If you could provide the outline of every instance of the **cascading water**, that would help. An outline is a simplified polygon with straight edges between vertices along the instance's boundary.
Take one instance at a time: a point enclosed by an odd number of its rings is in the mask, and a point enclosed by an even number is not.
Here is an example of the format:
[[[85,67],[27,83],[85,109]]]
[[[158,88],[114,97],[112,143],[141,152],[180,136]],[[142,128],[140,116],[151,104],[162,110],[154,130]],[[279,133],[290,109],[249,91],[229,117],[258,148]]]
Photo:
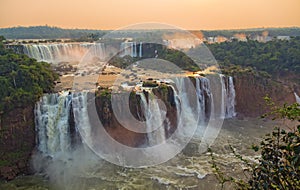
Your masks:
[[[177,128],[179,134],[183,136],[192,136],[188,133],[194,131],[189,128],[196,125],[198,125],[198,123],[194,123],[200,120],[198,118],[202,119],[201,116],[200,104],[198,100],[197,102],[197,96],[193,90],[195,90],[195,88],[189,88],[193,84],[188,84],[192,82],[187,78],[175,78],[174,80],[177,90],[174,90],[174,93],[175,99],[179,100],[177,101],[176,102],[178,123]],[[194,97],[190,96],[192,95],[196,95]]]
[[[146,121],[147,133],[148,142],[150,146],[154,146],[153,145],[162,143],[165,139],[165,137],[166,139],[164,122],[166,114],[166,110],[161,109],[160,105],[157,99],[153,98],[149,98],[147,102],[146,95],[142,92],[137,94],[141,97],[142,106]],[[153,93],[152,95],[150,91],[149,94],[153,96]]]
[[[39,102],[37,102],[35,109],[35,122],[37,134],[37,141],[38,149],[43,155],[53,156],[57,153],[64,152],[68,152],[71,147],[71,143],[74,137],[75,136],[71,134],[72,133],[70,120],[74,119],[75,126],[73,126],[76,133],[78,137],[78,129],[80,129],[80,135],[84,135],[84,140],[89,141],[90,139],[86,137],[91,137],[91,127],[89,122],[87,100],[88,92],[81,92],[71,93],[66,91],[61,93],[49,94],[44,95]],[[69,114],[73,112],[73,115]]]
[[[221,112],[222,117],[229,118],[235,117],[236,116],[235,107],[235,92],[233,80],[233,77],[229,76],[230,77],[223,76],[225,75],[220,74],[222,91],[222,105],[221,103],[222,109],[221,107],[222,114]]]
[[[80,130],[80,135],[83,136],[86,143],[91,143],[92,141],[92,131],[88,115],[88,92],[84,92],[73,93],[72,96],[72,102],[74,117],[76,130]]]
[[[7,45],[7,48],[13,49],[16,53],[20,53],[28,55],[30,57],[35,59],[39,61],[44,61],[49,63],[70,62],[76,62],[80,61],[88,52],[88,56],[92,58],[96,57],[102,61],[105,61],[109,54],[113,53],[114,54],[116,53],[115,50],[110,49],[106,50],[104,43],[94,42],[96,43],[60,43],[38,44],[25,44],[17,45],[13,44]],[[132,57],[143,57],[143,42],[122,42],[120,46],[120,50],[122,51],[121,56],[129,55]]]
[[[221,87],[222,91],[221,96],[221,112],[220,116],[223,118],[226,118],[225,112],[226,113],[227,98],[226,94],[227,95],[226,81],[226,77],[224,75],[220,74],[219,77],[220,75]]]
[[[297,103],[300,104],[300,97],[296,94],[298,93],[294,92],[295,98]]]
[[[192,82],[187,78],[182,77],[178,78],[175,78],[172,80],[174,85],[169,85],[173,91],[173,98],[175,103],[176,111],[176,117],[177,121],[172,123],[177,123],[177,130],[179,135],[186,136],[190,136],[193,131],[190,127],[195,125],[203,131],[211,114],[210,111],[213,110],[213,100],[210,88],[209,80],[206,78],[196,78],[196,89],[194,88]],[[153,99],[154,95],[151,90],[147,89],[148,97],[148,100],[143,92],[136,93],[141,97],[143,115],[145,116],[146,122],[148,143],[150,146],[161,143],[162,141],[166,140],[166,131],[170,130],[172,126],[170,124],[169,119],[166,115],[166,108],[161,100],[154,98]],[[194,93],[194,97],[190,95]],[[196,95],[195,93],[193,90],[196,90]]]
[[[53,156],[57,152],[64,152],[68,150],[71,145],[70,119],[74,117],[74,122],[77,130],[80,129],[80,134],[87,143],[91,143],[93,131],[89,121],[88,110],[88,92],[77,92],[75,93],[63,92],[59,94],[47,94],[36,104],[35,113],[35,121],[36,125],[38,150],[44,154]],[[210,81],[206,78],[195,78],[194,93],[188,84],[189,78],[182,77],[173,79],[174,85],[170,85],[173,92],[176,110],[177,128],[179,134],[185,136],[189,136],[189,126],[197,125],[201,130],[206,125],[209,118],[214,117],[214,100],[210,88]],[[147,98],[143,91],[136,94],[140,96],[142,111],[146,121],[148,144],[151,146],[165,141],[167,132],[171,127],[169,119],[166,115],[167,111],[163,101],[155,97],[150,87]],[[236,113],[234,108],[235,104],[235,94],[233,81],[232,77],[221,76],[222,86],[222,100],[224,104],[224,113],[226,118],[234,117]],[[191,97],[192,93],[196,98],[194,103]]]
[[[233,77],[229,76],[227,80],[228,80],[227,91],[227,96],[226,113],[226,118],[231,118],[236,116],[235,107],[235,95],[236,97],[235,91],[233,79]]]
[[[52,43],[54,44],[22,44],[20,48],[19,44],[17,48],[13,45],[8,45],[8,48],[14,49],[19,53],[23,53],[39,61],[43,61],[51,63],[65,62],[80,61],[85,54],[89,51],[89,55],[100,58],[101,60],[105,59],[105,48],[103,43],[60,43],[62,44],[56,43]]]
[[[139,47],[139,57],[142,57],[142,52],[143,54],[142,50],[143,44],[144,43],[140,42]]]
[[[70,129],[69,122],[71,103],[71,97],[68,92],[63,92],[60,94],[48,94],[43,96],[40,101],[36,104],[35,111],[35,122],[37,134],[37,138],[38,150],[44,154],[52,156],[59,152],[63,152],[67,151],[70,147],[71,143],[70,134]]]
[[[200,116],[201,120],[200,121],[202,125],[203,125],[205,121],[209,118],[211,113],[210,112],[212,108],[212,101],[213,101],[211,92],[210,91],[210,84],[208,79],[203,77],[204,78],[196,78],[196,88],[197,96],[199,100],[199,104]]]
[[[121,56],[130,55],[132,57],[142,57],[142,42],[139,43],[135,42],[122,42],[120,46],[120,50],[122,51]]]

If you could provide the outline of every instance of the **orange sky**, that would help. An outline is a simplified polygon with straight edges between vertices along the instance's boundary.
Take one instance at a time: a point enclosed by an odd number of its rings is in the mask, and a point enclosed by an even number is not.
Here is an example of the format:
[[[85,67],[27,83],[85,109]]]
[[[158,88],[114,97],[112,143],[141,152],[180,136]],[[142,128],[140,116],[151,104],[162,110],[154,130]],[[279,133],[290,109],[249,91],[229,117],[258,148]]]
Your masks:
[[[177,26],[186,29],[234,29],[239,28],[272,27],[300,26],[300,0],[146,0],[48,0],[0,0],[0,27],[43,25],[57,26],[65,28],[81,28],[104,29],[114,29],[141,22],[161,22]]]

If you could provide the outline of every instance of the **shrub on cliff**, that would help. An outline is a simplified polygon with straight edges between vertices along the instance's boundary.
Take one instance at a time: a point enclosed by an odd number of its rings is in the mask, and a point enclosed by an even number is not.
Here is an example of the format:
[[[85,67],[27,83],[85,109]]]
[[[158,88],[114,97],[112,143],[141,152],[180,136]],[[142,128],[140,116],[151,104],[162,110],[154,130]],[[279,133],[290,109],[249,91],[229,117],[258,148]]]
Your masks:
[[[142,86],[145,87],[157,87],[158,85],[159,84],[155,81],[143,81],[143,82]]]
[[[11,110],[17,107],[23,107],[29,104],[36,102],[43,93],[51,92],[55,86],[54,82],[58,77],[52,70],[49,64],[42,62],[38,62],[34,59],[30,58],[26,55],[16,54],[10,50],[6,50],[1,40],[0,45],[0,86],[1,90],[0,95],[0,112],[6,112]]]

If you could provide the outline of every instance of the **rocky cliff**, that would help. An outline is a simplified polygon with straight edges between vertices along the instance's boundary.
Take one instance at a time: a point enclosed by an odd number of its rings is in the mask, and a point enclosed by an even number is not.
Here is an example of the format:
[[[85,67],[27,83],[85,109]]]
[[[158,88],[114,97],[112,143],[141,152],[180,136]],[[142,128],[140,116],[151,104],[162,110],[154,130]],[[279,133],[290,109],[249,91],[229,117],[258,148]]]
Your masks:
[[[110,98],[112,94],[105,89],[98,92],[95,101],[98,115],[102,124],[113,139],[125,145],[133,147],[137,147],[143,144],[147,143],[147,135],[144,133],[138,133],[131,131],[127,129],[119,122],[114,113],[112,107]],[[177,122],[176,107],[174,97],[174,93],[172,88],[166,85],[161,85],[158,87],[153,89],[152,92],[158,99],[162,100],[166,108],[166,117],[170,123],[169,126],[171,126],[169,129],[165,128],[167,138],[176,130]],[[124,100],[124,98],[129,98],[129,109],[131,113],[135,119],[141,121],[145,121],[145,117],[142,107],[141,96],[137,95],[136,92],[131,92],[129,97],[125,95],[120,94],[117,98],[120,102]],[[146,97],[149,98],[149,92],[143,91]],[[118,109],[123,109],[121,103]]]
[[[265,113],[269,110],[265,103],[264,98],[266,95],[270,96],[277,105],[282,105],[285,103],[292,103],[296,102],[295,99],[293,85],[290,84],[272,80],[269,78],[265,78],[260,76],[256,76],[251,74],[242,73],[244,74],[235,74],[234,79],[236,94],[236,106],[237,116],[241,118],[242,117],[258,117]]]
[[[9,180],[14,178],[21,173],[25,173],[25,174],[29,172],[29,161],[33,150],[35,146],[35,134],[34,121],[33,106],[29,106],[26,108],[18,108],[8,113],[4,113],[1,117],[0,130],[0,178],[8,179]]]
[[[11,112],[2,114],[0,126],[0,177],[6,179],[12,179],[19,174],[29,172],[29,162],[31,154],[35,146],[35,139],[34,116],[33,105],[23,109],[16,109]],[[295,98],[293,92],[293,88],[285,84],[249,74],[234,75],[234,83],[236,94],[236,110],[238,118],[249,117],[258,117],[267,111],[263,98],[267,93],[274,101],[282,105],[284,102],[291,103],[295,102]],[[133,132],[125,128],[120,124],[112,110],[111,100],[111,92],[105,88],[97,92],[95,102],[98,115],[107,132],[116,140],[125,145],[133,147],[137,147],[145,143],[149,140],[146,134]],[[147,91],[142,91],[143,95],[148,102],[150,96],[154,95],[163,102],[165,106],[166,118],[168,119],[163,122],[168,122],[165,126],[165,135],[167,139],[176,129],[178,120],[176,102],[173,88],[167,85],[161,85],[156,88],[152,89],[151,94]],[[145,117],[142,106],[141,94],[137,94],[136,92],[132,92],[129,97],[129,109],[132,115],[138,120],[145,121]],[[68,121],[71,139],[71,144],[77,144],[79,136],[76,133],[73,109],[71,108],[69,113],[71,116]],[[124,97],[120,96],[118,101],[123,101]],[[208,96],[204,94],[205,100],[209,100]],[[118,109],[123,109],[120,104]]]

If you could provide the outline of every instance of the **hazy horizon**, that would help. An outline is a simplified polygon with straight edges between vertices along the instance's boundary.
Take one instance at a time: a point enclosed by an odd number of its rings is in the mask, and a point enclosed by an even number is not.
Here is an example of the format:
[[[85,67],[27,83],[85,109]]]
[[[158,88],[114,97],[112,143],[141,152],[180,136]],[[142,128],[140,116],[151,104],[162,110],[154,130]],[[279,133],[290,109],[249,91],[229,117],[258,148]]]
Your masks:
[[[74,27],[72,28],[68,27],[64,27],[48,25],[47,24],[45,25],[31,25],[25,26],[21,25],[15,26],[4,27],[0,27],[0,29],[12,28],[25,27],[23,28],[36,27],[50,27],[64,29],[69,30],[91,30],[108,31],[115,30],[117,29],[113,29],[89,28],[82,28]],[[273,29],[273,28],[277,29],[294,28],[300,28],[300,26],[284,26],[282,27],[258,27],[252,28],[254,27],[246,28],[227,28],[221,29],[200,29],[202,28],[196,29],[188,29],[189,31],[200,30],[210,31],[225,30],[251,30],[268,29]]]
[[[0,28],[4,28],[22,26],[52,26],[70,29],[84,29],[113,30],[137,23],[149,22],[164,23],[190,30],[219,30],[242,29],[300,27],[300,0],[268,0],[264,1],[256,0],[249,1],[228,0],[224,1],[218,0],[189,0],[185,1],[169,0],[160,1],[158,0],[149,1],[131,0],[124,1],[116,0],[107,1],[91,0],[82,1],[76,0],[67,0],[63,1],[55,0],[45,0],[41,1],[31,0],[24,1],[14,0],[1,0],[0,7]]]

